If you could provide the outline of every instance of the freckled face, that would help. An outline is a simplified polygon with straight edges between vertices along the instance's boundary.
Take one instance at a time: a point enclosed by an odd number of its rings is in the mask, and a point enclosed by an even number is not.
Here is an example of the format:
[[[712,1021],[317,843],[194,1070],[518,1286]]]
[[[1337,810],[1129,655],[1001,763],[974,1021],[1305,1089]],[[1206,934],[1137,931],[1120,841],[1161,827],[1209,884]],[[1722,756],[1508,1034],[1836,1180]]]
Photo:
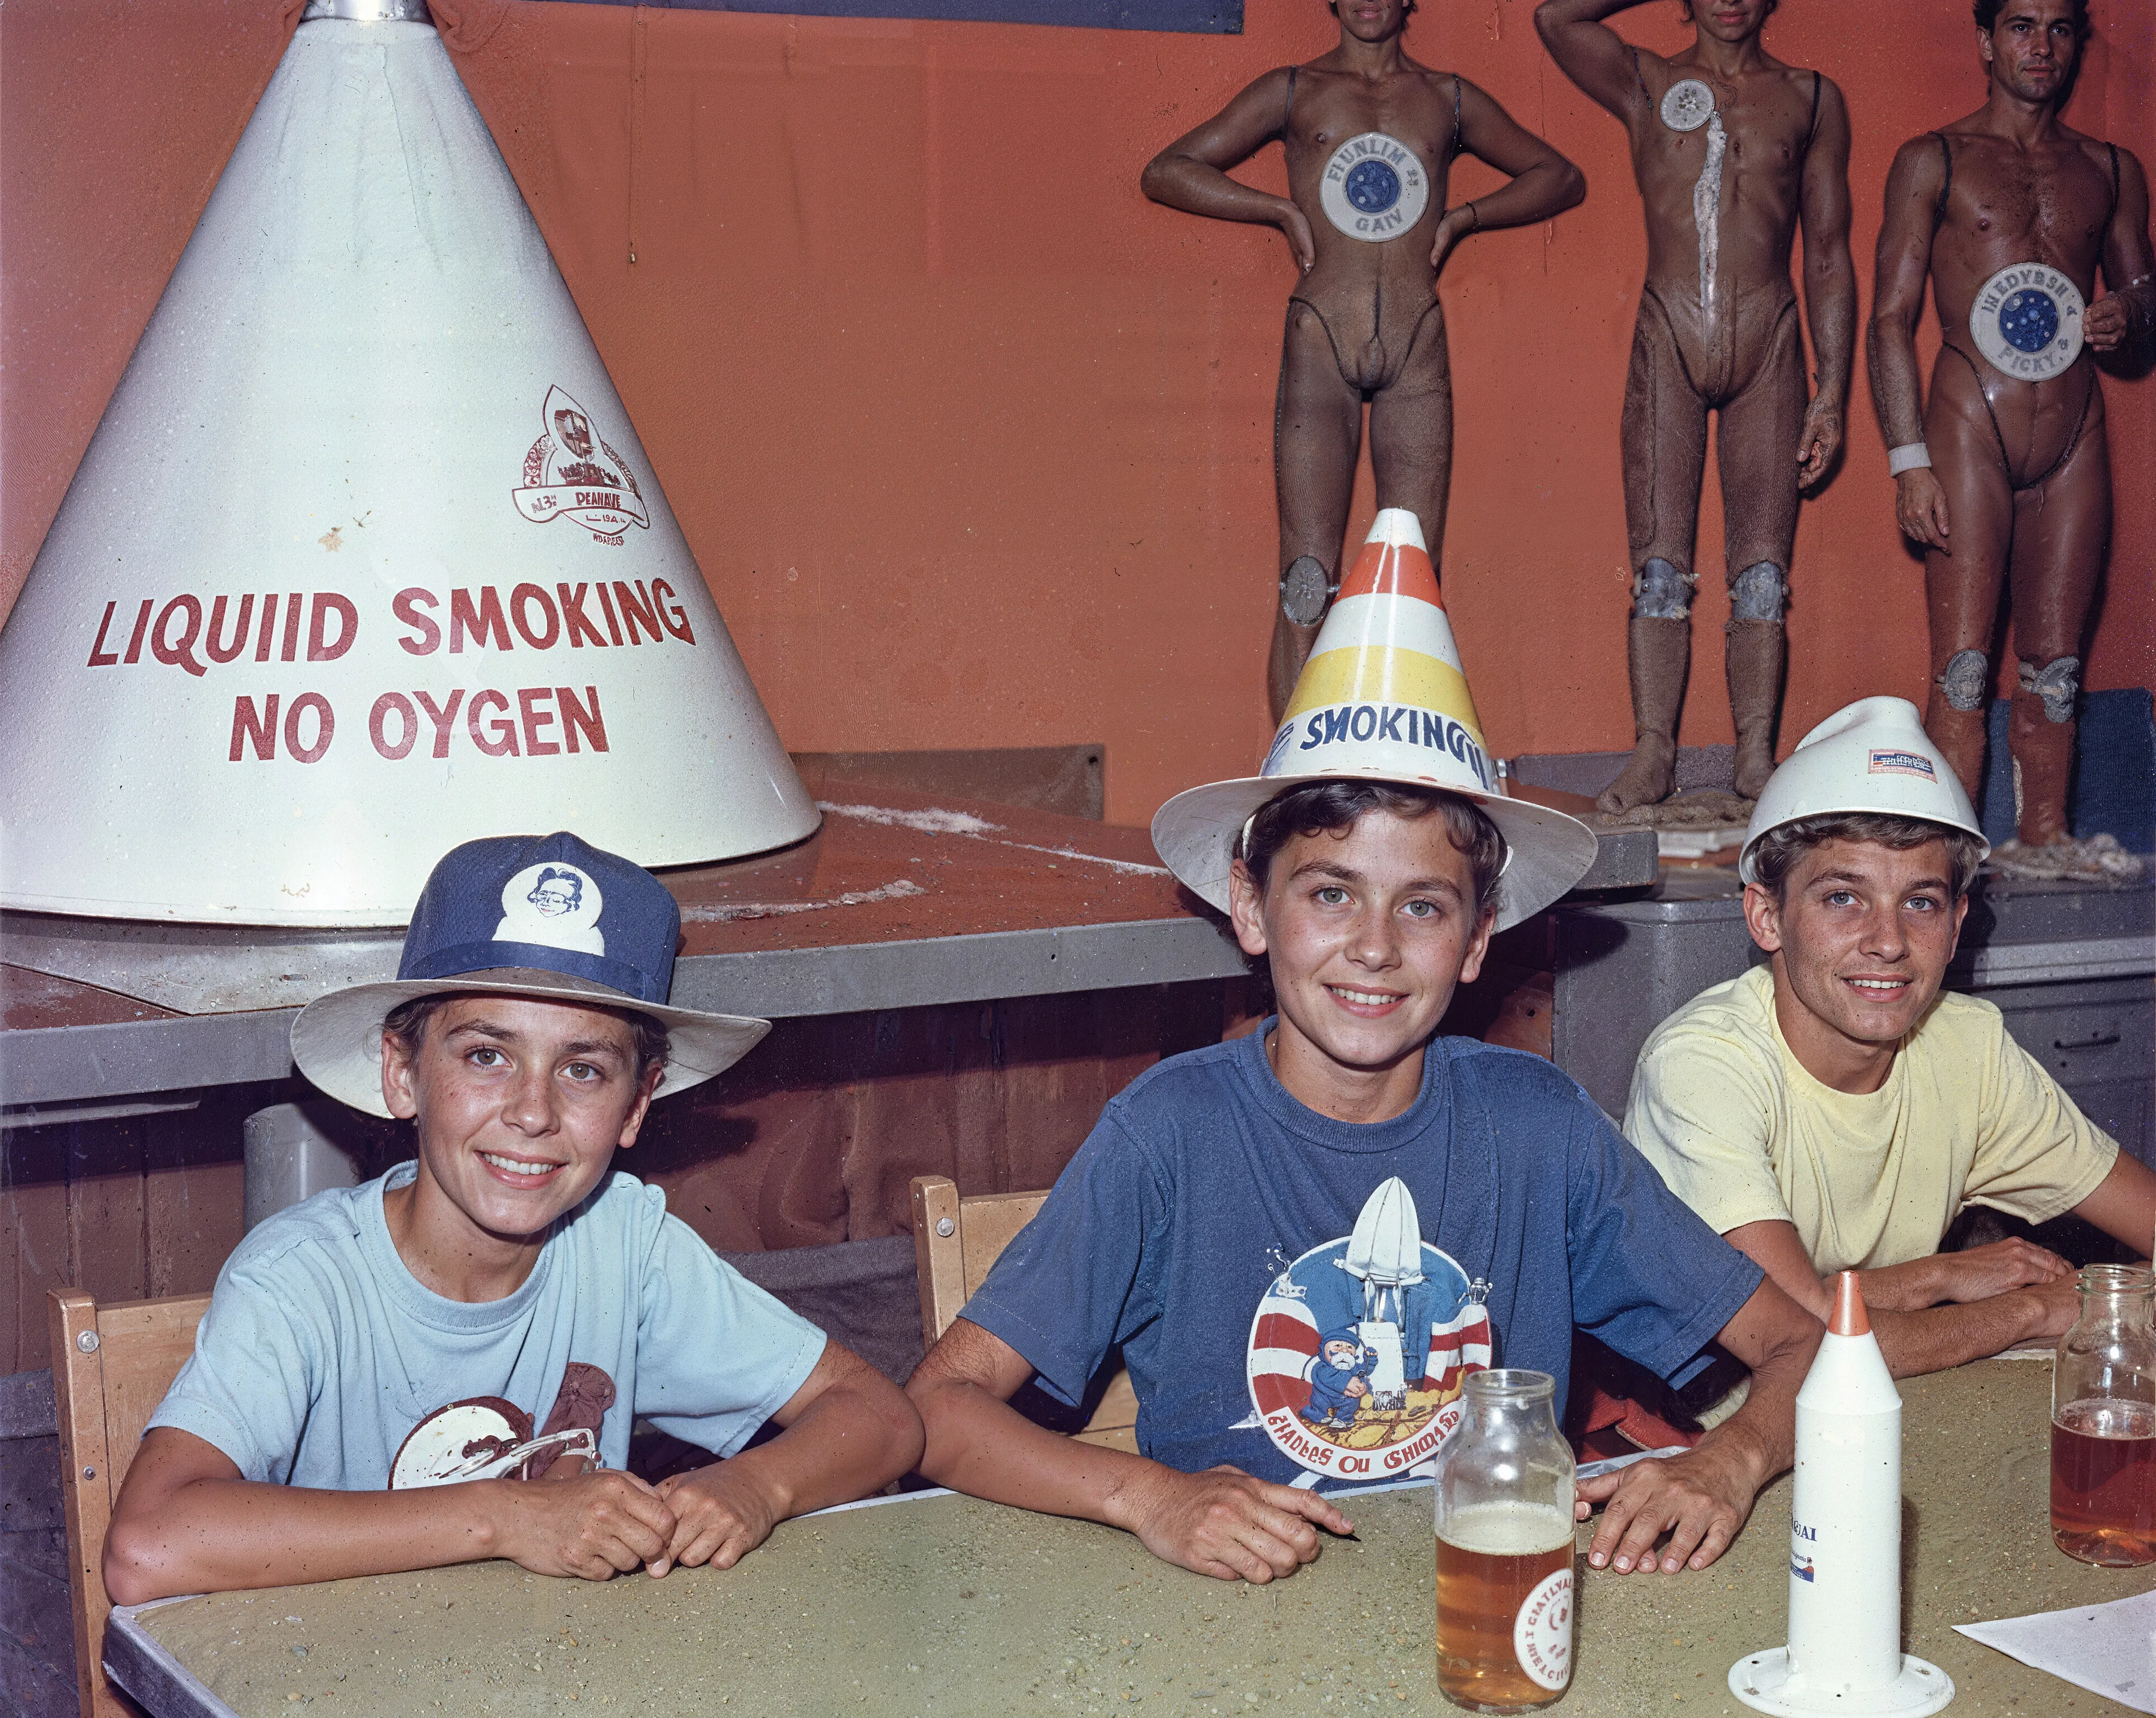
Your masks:
[[[1272,859],[1263,897],[1239,860],[1231,881],[1231,913],[1240,945],[1248,954],[1268,956],[1282,1031],[1341,1069],[1378,1073],[1416,1057],[1436,1030],[1457,984],[1476,977],[1490,933],[1491,918],[1475,913],[1471,867],[1451,841],[1441,814],[1409,818],[1371,811],[1345,832],[1293,836]]]
[[[1785,880],[1781,903],[1757,884],[1746,890],[1747,919],[1760,946],[1778,954],[1787,982],[1810,1018],[1804,1028],[1871,1048],[1892,1044],[1911,1029],[1938,992],[1968,904],[1951,898],[1949,855],[1943,840],[1898,851],[1874,843],[1833,840],[1812,849],[1799,859]]]
[[[471,1223],[495,1236],[531,1237],[579,1203],[606,1172],[616,1150],[633,1143],[661,1070],[655,1064],[637,1078],[634,1035],[627,1022],[612,1011],[523,997],[460,995],[434,1013],[412,1056],[384,1039],[383,1094],[393,1115],[417,1121],[422,1197],[444,1196]]]

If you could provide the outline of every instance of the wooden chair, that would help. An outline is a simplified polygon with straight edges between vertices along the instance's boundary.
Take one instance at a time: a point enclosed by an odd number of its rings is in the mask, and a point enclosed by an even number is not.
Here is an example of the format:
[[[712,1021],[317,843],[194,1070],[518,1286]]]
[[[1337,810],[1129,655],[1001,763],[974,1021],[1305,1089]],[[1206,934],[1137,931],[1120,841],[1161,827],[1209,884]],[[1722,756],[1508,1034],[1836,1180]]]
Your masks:
[[[110,1683],[102,1668],[102,1641],[111,1605],[100,1576],[102,1549],[112,1509],[148,1419],[192,1348],[197,1328],[210,1302],[208,1295],[98,1305],[89,1294],[54,1288],[48,1296],[79,1695],[82,1718],[133,1718],[139,1710]]]
[[[924,1341],[932,1348],[1008,1244],[1033,1217],[1047,1198],[1046,1192],[960,1197],[954,1182],[946,1177],[914,1177],[911,1187]],[[1074,1435],[1081,1442],[1137,1453],[1135,1426],[1138,1405],[1126,1370],[1118,1367],[1084,1428]]]

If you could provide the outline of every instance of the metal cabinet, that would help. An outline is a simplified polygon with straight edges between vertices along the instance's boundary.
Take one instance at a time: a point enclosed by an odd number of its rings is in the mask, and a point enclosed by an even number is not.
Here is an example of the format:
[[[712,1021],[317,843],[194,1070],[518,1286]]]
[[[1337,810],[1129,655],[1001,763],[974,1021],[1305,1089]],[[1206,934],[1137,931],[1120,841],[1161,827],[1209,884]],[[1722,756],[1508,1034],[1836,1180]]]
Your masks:
[[[1947,984],[1995,1003],[2015,1039],[2049,1070],[2089,1117],[2143,1161],[2156,1165],[2156,883],[2107,888],[1981,878]],[[1554,913],[1555,990],[1553,1025],[1554,1058],[1609,1115],[1621,1119],[1637,1054],[1656,1025],[1692,996],[1763,959],[1743,922],[1741,885],[1727,870],[1668,871],[1653,890],[1635,899],[1567,905]]]

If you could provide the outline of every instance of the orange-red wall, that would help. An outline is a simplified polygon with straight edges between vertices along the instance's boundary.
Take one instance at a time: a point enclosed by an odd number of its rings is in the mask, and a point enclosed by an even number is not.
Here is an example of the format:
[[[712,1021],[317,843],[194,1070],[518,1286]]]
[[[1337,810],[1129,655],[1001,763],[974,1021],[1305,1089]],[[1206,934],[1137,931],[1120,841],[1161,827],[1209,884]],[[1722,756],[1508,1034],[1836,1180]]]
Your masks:
[[[1260,665],[1272,610],[1271,406],[1289,261],[1276,233],[1199,221],[1146,203],[1135,184],[1147,156],[1267,66],[1323,51],[1332,31],[1321,0],[1250,0],[1241,38],[688,13],[511,2],[498,29],[459,64],[533,204],[783,736],[797,750],[1107,742],[1111,818],[1142,822],[1169,792],[1250,766],[1266,738]],[[1552,225],[1471,238],[1445,274],[1460,426],[1445,583],[1481,713],[1500,751],[1614,748],[1630,741],[1621,631],[1627,598],[1616,428],[1643,244],[1619,126],[1576,94],[1542,54],[1527,0],[1426,0],[1409,37],[1417,58],[1464,71],[1586,168],[1589,201]],[[11,603],[113,384],[284,38],[275,0],[18,1],[0,12],[1,600]],[[1853,382],[1850,458],[1799,527],[1784,751],[1815,720],[1858,695],[1924,690],[1921,568],[1900,545],[1867,390]],[[1853,110],[1856,247],[1863,303],[1885,168],[1900,139],[1973,108],[1983,94],[1964,0],[1789,0],[1767,35],[1771,49],[1835,76]],[[2108,603],[2087,671],[2092,687],[2156,684],[2156,382],[2106,381],[2120,503]],[[2093,0],[2099,34],[2071,110],[2075,123],[2156,154],[2156,22],[2144,0]],[[1712,645],[1727,602],[1707,579],[1686,741],[1727,740],[1730,725]],[[1684,39],[1674,6],[1657,1],[1621,21],[1635,38],[1670,49]],[[1717,564],[1719,518],[1709,483],[1702,566]],[[1280,189],[1276,150],[1248,172]],[[1491,182],[1469,163],[1454,198]]]

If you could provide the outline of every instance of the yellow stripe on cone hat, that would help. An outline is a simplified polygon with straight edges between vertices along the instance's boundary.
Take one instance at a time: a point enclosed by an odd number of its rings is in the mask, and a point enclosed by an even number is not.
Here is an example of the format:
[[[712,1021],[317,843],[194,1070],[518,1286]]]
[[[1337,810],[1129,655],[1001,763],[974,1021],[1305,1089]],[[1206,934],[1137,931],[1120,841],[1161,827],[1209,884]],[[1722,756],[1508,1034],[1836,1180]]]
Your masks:
[[[1597,838],[1583,823],[1560,812],[1507,797],[1491,762],[1417,516],[1408,509],[1381,510],[1327,618],[1259,775],[1193,788],[1168,801],[1152,819],[1154,846],[1179,880],[1214,906],[1227,910],[1229,868],[1251,816],[1281,791],[1311,782],[1340,778],[1380,781],[1443,789],[1470,800],[1489,816],[1506,840],[1508,855],[1498,889],[1496,928],[1520,923],[1569,891],[1594,862]]]

